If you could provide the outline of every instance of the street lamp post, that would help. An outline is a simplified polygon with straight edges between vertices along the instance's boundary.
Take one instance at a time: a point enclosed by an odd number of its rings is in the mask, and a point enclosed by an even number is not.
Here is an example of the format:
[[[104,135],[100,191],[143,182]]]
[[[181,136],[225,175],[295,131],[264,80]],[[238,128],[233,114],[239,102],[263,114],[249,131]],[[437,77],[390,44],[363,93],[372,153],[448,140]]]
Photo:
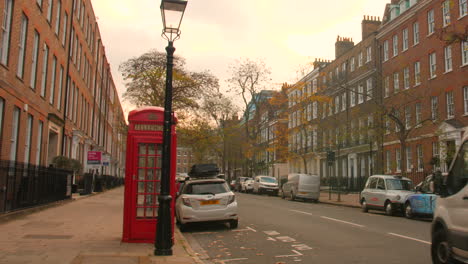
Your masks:
[[[172,228],[173,222],[171,218],[171,204],[172,198],[170,194],[171,150],[171,131],[173,122],[172,109],[172,86],[173,64],[173,56],[175,49],[172,43],[180,37],[180,31],[179,29],[187,3],[187,1],[181,0],[162,0],[160,5],[163,24],[163,30],[162,35],[168,42],[168,46],[166,47],[167,57],[166,79],[164,111],[163,139],[162,154],[161,189],[158,199],[159,204],[157,225],[156,230],[155,247],[154,254],[160,256],[172,255],[173,238],[172,237]]]

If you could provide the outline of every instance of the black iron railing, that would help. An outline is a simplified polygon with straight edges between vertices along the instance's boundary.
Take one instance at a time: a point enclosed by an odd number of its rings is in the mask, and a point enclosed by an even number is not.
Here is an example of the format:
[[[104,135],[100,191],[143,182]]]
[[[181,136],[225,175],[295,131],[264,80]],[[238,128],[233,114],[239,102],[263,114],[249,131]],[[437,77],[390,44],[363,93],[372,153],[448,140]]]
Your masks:
[[[57,201],[71,198],[71,188],[73,175],[71,171],[49,167],[11,161],[1,160],[0,163],[0,213],[4,213],[25,208],[32,207]]]

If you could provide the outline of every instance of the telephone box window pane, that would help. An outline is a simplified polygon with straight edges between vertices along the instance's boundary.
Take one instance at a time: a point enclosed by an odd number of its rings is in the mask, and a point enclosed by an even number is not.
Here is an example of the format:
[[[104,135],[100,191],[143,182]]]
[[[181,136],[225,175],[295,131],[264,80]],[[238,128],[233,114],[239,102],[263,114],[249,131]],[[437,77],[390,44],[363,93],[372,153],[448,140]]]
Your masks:
[[[155,180],[154,177],[154,170],[152,169],[148,169],[147,172],[147,180]]]
[[[148,218],[152,217],[151,218],[155,216],[155,212],[154,208],[146,208],[146,217]]]
[[[160,192],[160,187],[161,189],[160,182],[158,181],[156,182],[155,183],[155,188],[154,193],[155,193],[159,194]]]
[[[144,161],[146,161],[146,157],[139,157],[139,160],[138,167],[144,167],[146,166],[146,162]]]
[[[156,172],[156,180],[160,180],[161,178],[161,169],[157,169],[155,170]]]
[[[147,182],[147,188],[146,193],[153,193],[154,189],[154,182]]]
[[[148,157],[148,163],[147,167],[151,168],[155,167],[155,157]]]
[[[139,144],[139,154],[141,155],[145,155],[146,153],[146,144]]]
[[[143,218],[145,216],[144,213],[145,208],[137,208],[137,217]]]
[[[162,160],[163,159],[159,158],[158,157],[156,167],[161,168],[162,166]]]
[[[148,155],[155,155],[155,144],[149,144],[148,147]]]
[[[138,193],[145,193],[145,182],[138,182]]]
[[[145,169],[138,169],[138,180],[145,180]]]
[[[146,195],[145,207],[146,206],[151,206],[155,204],[154,195]]]
[[[144,195],[138,195],[137,204],[137,206],[143,206],[144,204]]]
[[[162,145],[158,144],[157,147],[157,155],[162,155]]]

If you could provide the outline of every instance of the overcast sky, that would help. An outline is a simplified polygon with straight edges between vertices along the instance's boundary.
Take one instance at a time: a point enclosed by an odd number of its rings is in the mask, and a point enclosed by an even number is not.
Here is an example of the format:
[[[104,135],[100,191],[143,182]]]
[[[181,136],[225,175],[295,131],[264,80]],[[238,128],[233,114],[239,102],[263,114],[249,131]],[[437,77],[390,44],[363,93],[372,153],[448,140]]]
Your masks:
[[[194,71],[209,70],[220,79],[221,86],[226,88],[225,80],[229,77],[228,66],[240,58],[263,59],[271,69],[273,82],[272,89],[278,89],[283,82],[294,82],[297,78],[297,72],[300,66],[312,62],[315,58],[334,59],[334,45],[337,35],[352,38],[355,43],[361,42],[361,22],[364,15],[382,17],[385,6],[391,0],[330,0],[326,1],[310,0],[189,0],[181,28],[181,38],[175,42],[176,54],[186,58],[188,69]],[[129,58],[136,57],[152,49],[163,51],[167,43],[161,36],[162,26],[160,10],[160,0],[92,0],[94,11],[98,19],[98,23],[108,59],[111,65],[114,80],[121,96],[125,89],[118,66]],[[125,104],[125,113],[132,107]]]

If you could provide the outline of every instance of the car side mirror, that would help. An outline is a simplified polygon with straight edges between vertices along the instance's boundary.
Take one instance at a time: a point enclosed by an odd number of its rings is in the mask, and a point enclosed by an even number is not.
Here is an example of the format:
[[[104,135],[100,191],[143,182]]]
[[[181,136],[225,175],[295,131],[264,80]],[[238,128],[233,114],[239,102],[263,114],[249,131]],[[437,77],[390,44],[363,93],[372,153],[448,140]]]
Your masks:
[[[417,192],[421,192],[421,186],[417,185],[419,186],[415,186],[414,190]]]

